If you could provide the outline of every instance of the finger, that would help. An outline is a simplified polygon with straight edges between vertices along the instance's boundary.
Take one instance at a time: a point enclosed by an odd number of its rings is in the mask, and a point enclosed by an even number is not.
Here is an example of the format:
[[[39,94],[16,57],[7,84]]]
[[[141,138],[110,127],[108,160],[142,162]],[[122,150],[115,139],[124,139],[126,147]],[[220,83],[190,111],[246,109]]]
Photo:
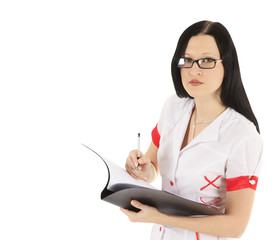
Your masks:
[[[133,163],[132,164],[130,160],[130,163],[127,159],[125,166],[126,169],[129,174],[132,175],[134,172],[134,174],[138,174],[139,171],[143,169],[139,166],[138,168],[135,167]]]
[[[151,163],[151,159],[149,157],[143,156],[138,160],[139,164],[147,164]]]
[[[132,171],[132,173],[135,177],[136,175],[136,179],[145,180],[146,182],[147,178],[142,170],[141,166],[140,168],[139,166],[139,170],[136,170]]]
[[[143,204],[138,201],[134,200],[132,200],[131,203],[131,205],[139,209],[143,210],[143,209],[147,206]]]
[[[136,221],[136,217],[137,215],[136,214],[138,213],[131,211],[130,211],[126,209],[120,208],[121,211],[128,217],[131,222],[135,222]]]
[[[132,170],[136,170],[135,169],[133,162],[131,162],[128,158],[125,165],[126,170],[129,172],[134,171]]]
[[[140,179],[138,174],[137,174],[133,172],[130,174],[133,178],[134,178],[138,180]]]
[[[125,167],[127,171],[133,178],[142,180],[147,181],[147,177],[143,174],[142,169],[142,167],[138,165],[135,168],[134,164],[131,159],[131,156],[129,155],[126,161]]]
[[[129,155],[127,159],[126,160],[126,168],[129,168],[131,170],[135,170],[138,165],[138,161],[137,160],[133,160],[131,156]]]
[[[140,172],[136,170],[136,167],[135,169],[133,165],[132,168],[130,165],[126,164],[125,166],[128,173],[134,178],[138,179],[139,178],[139,174]]]
[[[124,214],[128,216],[129,214],[130,216],[130,211],[128,209],[120,208],[120,209]]]
[[[137,154],[137,150],[134,150],[130,152],[129,156],[131,161],[132,161],[135,168],[137,167],[139,163],[138,162]]]
[[[138,171],[133,171],[129,174],[134,178],[139,180],[143,180],[146,181],[147,179],[147,178],[141,171],[137,172]]]

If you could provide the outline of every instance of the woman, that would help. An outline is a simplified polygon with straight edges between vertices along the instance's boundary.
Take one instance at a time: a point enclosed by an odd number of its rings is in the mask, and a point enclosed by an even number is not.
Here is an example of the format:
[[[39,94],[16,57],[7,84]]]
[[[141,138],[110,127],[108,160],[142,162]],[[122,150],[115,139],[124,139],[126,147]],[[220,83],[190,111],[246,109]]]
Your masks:
[[[161,213],[156,209],[134,200],[130,204],[142,210],[137,213],[122,209],[132,222],[145,222],[154,223],[151,239],[176,239],[215,240],[241,237],[248,223],[253,203],[261,163],[262,143],[259,133],[259,126],[251,108],[242,83],[236,51],[230,35],[224,26],[216,22],[202,21],[192,25],[184,31],[179,40],[172,62],[171,69],[176,95],[169,98],[164,106],[158,123],[152,132],[152,141],[146,154],[137,159],[137,150],[131,151],[127,159],[126,166],[127,171],[135,178],[150,182],[154,180],[159,173],[162,175],[162,189],[188,199],[202,203],[212,205],[225,213],[221,215],[198,217],[189,217],[173,216]],[[140,170],[138,173],[136,168],[140,163]]]

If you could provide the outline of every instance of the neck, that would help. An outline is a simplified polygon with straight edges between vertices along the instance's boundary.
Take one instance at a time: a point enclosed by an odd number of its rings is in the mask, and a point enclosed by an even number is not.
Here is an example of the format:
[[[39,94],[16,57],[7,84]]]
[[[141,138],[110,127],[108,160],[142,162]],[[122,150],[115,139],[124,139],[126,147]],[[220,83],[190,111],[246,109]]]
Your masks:
[[[195,98],[195,104],[196,118],[196,122],[200,122],[209,121],[216,119],[224,110],[225,112],[226,106],[221,102],[220,98]]]

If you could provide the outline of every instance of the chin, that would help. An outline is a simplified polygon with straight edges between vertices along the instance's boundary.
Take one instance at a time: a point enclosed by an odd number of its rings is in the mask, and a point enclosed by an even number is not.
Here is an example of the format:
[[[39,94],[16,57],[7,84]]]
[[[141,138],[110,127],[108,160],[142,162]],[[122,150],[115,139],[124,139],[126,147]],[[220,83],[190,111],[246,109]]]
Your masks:
[[[194,89],[184,88],[189,95],[194,98],[197,98],[206,96],[207,94],[203,91],[199,89]]]
[[[202,88],[204,86],[193,86],[189,85],[185,86],[184,87],[184,88],[189,95],[193,98],[205,98],[211,96],[212,98],[212,96],[216,97],[220,97],[221,89],[219,88],[208,89]]]

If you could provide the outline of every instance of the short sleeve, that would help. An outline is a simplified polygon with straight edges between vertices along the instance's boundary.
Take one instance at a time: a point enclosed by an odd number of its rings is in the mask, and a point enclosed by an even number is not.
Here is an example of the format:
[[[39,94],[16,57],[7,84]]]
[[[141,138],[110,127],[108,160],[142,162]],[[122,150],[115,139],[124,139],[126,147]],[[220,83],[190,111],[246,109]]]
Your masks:
[[[159,148],[160,144],[161,135],[163,127],[165,124],[166,120],[170,107],[177,97],[174,95],[170,97],[169,97],[164,104],[162,109],[161,112],[159,120],[154,128],[151,133],[152,139],[153,142],[156,147]]]
[[[167,103],[166,102],[161,112],[160,118],[154,129],[153,129],[151,134],[152,138],[152,140],[154,144],[158,149],[160,145],[160,143],[162,128],[163,124],[164,126],[166,111],[166,107]]]
[[[158,130],[158,125],[157,123],[154,129],[153,129],[151,134],[152,138],[152,140],[154,144],[158,149],[160,145],[160,139],[161,137]]]
[[[185,115],[185,112],[189,112],[191,115],[194,104],[194,100],[189,98],[181,98],[174,94],[169,97],[165,102],[161,111],[160,117],[154,129],[153,129],[151,134],[153,143],[159,148],[161,139],[170,129],[174,127],[177,122]]]
[[[241,139],[232,148],[231,154],[228,158],[226,169],[226,175],[227,191],[232,191],[246,188],[250,188],[256,190],[261,166],[262,162],[262,158],[263,144],[260,135],[256,133],[251,134],[251,135]]]

